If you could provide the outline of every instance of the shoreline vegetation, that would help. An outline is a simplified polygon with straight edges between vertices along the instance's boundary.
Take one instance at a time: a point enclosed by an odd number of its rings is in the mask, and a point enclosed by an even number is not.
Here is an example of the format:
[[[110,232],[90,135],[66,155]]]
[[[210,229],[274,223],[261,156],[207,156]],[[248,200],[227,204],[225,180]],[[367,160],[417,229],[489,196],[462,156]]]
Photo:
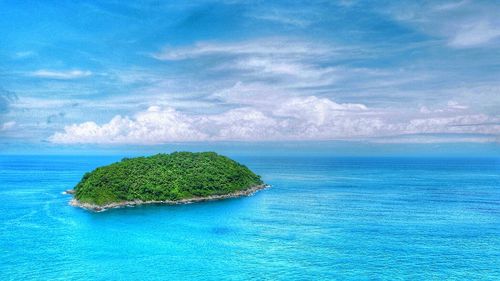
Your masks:
[[[263,185],[253,186],[247,189],[234,192],[227,194],[205,196],[201,197],[197,197],[175,200],[153,200],[145,201],[139,200],[116,202],[111,203],[103,205],[92,204],[90,203],[81,202],[74,198],[70,200],[69,205],[81,208],[92,211],[99,212],[105,211],[109,209],[119,208],[126,207],[133,207],[143,205],[178,205],[195,203],[200,202],[213,201],[250,196],[254,195],[257,192],[264,189],[270,188],[271,186],[267,184],[261,184]],[[64,193],[71,195],[76,192],[73,190],[68,190]]]
[[[106,166],[96,168],[91,172],[84,174],[80,182],[72,190],[68,190],[64,193],[73,195],[70,205],[83,208],[89,210],[98,211],[125,206],[133,206],[147,204],[183,204],[247,196],[268,187],[258,176],[245,166],[229,158],[213,152],[174,152],[170,154],[158,154],[146,157],[126,158]]]

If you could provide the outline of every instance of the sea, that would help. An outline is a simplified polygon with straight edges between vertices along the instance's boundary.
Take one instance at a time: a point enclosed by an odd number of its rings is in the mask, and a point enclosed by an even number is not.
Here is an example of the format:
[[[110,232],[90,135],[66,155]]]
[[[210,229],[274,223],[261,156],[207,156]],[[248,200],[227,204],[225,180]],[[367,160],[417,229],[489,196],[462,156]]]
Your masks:
[[[325,155],[258,155],[233,153],[230,157],[246,165],[272,186],[249,197],[176,206],[156,205],[122,208],[96,213],[67,205],[71,197],[62,192],[72,189],[86,171],[121,160],[122,156],[61,155],[57,156],[0,156],[0,280],[500,280],[500,158],[392,157],[337,157]]]

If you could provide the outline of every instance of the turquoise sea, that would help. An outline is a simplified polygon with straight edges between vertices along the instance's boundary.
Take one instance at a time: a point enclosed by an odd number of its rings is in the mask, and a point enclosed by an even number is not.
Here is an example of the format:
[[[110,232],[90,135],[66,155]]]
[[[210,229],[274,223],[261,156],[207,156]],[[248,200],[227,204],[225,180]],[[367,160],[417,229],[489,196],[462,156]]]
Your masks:
[[[179,206],[149,206],[117,209],[100,213],[94,213],[68,206],[69,196],[61,194],[64,190],[72,188],[86,171],[119,160],[122,156],[0,156],[0,280],[500,280],[500,160],[492,158],[379,158],[278,155],[239,155],[235,153],[231,157],[245,164],[264,178],[272,187],[251,197]]]

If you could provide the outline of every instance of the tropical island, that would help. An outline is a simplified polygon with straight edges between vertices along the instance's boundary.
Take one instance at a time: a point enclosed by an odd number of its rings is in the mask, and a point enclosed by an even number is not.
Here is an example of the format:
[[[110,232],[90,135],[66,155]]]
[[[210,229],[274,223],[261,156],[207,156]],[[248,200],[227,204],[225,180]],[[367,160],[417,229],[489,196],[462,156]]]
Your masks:
[[[75,196],[70,202],[71,205],[95,211],[101,211],[111,208],[144,204],[178,204],[231,198],[250,195],[261,189],[269,187],[262,182],[261,178],[245,166],[229,158],[213,152],[202,152],[198,153],[186,152],[176,152],[169,154],[158,154],[147,157],[125,158],[118,162],[105,166],[97,168],[91,172],[86,173],[74,189],[66,192]]]

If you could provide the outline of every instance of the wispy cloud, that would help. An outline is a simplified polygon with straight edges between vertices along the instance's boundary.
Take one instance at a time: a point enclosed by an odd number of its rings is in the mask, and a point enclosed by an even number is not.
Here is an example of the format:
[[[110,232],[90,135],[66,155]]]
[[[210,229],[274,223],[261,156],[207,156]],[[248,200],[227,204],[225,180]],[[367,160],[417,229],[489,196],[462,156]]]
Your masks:
[[[8,91],[0,87],[0,114],[5,113],[7,113],[10,109],[10,107],[13,102],[18,100],[18,97],[14,92]]]
[[[480,134],[407,134],[409,135],[393,136],[383,137],[370,139],[369,141],[375,143],[392,143],[396,144],[409,143],[430,144],[443,143],[496,143],[500,142],[500,139],[498,135]]]
[[[333,53],[336,49],[320,44],[314,44],[310,42],[281,37],[268,38],[238,42],[225,43],[215,42],[198,42],[192,46],[172,48],[174,47],[166,47],[159,52],[152,54],[153,57],[159,60],[182,60],[217,54],[226,56],[231,55],[251,55],[256,56],[261,55],[288,56],[292,55],[301,56],[319,56]]]
[[[271,8],[267,7],[263,7],[261,8],[257,8],[248,13],[248,16],[254,19],[285,25],[289,26],[293,26],[299,28],[305,28],[317,21],[320,15],[316,9],[308,9],[305,7],[298,9],[295,7],[285,7],[287,8],[279,7],[275,7]]]
[[[192,60],[196,60],[202,69],[199,73],[208,74],[209,78],[197,77],[197,81],[205,85],[219,82],[223,80],[233,84],[241,82],[248,84],[260,83],[262,89],[264,84],[270,89],[285,89],[328,86],[342,79],[353,76],[357,77],[379,75],[380,73],[375,70],[352,67],[333,66],[336,62],[350,58],[362,58],[367,56],[366,52],[355,46],[337,46],[316,41],[301,40],[282,37],[272,37],[244,41],[230,42],[199,42],[193,45],[177,47],[167,47],[153,55],[156,59],[164,61],[180,61],[187,64]],[[219,86],[218,92],[225,90]]]
[[[487,43],[499,37],[500,37],[500,21],[496,24],[487,20],[478,20],[480,21],[469,23],[465,23],[457,27],[456,33],[452,35],[449,42],[450,46],[457,47],[466,47],[479,46]]]
[[[13,57],[16,59],[22,59],[34,56],[36,53],[33,51],[18,51],[20,52],[16,52]]]
[[[4,122],[4,123],[0,125],[0,131],[6,131],[12,128],[16,125],[16,122],[14,121],[7,121],[9,122]]]
[[[76,70],[58,71],[42,69],[30,73],[30,76],[42,78],[55,79],[66,80],[77,79],[87,77],[92,75],[92,72],[87,70]]]
[[[500,21],[498,14],[500,11],[498,4],[490,3],[480,3],[477,1],[452,1],[443,3],[441,2],[416,3],[412,5],[407,5],[407,3],[402,3],[391,8],[388,13],[398,20],[405,23],[409,24],[420,31],[434,36],[438,36],[444,38],[448,46],[455,48],[463,48],[482,47],[487,46],[495,42],[500,36]]]

